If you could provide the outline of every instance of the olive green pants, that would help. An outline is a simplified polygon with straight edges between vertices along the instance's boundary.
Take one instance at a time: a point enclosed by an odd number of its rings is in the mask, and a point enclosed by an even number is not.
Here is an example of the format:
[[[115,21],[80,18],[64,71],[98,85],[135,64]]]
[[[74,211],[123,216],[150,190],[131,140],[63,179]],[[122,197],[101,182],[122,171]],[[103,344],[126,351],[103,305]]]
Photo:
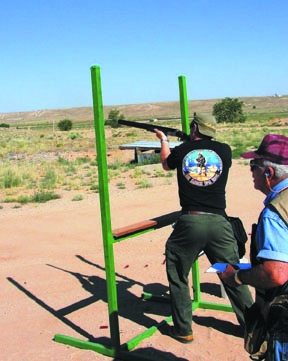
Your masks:
[[[166,244],[166,270],[169,284],[172,314],[173,323],[178,333],[184,336],[192,333],[192,305],[188,278],[192,265],[198,257],[199,253],[203,250],[207,256],[211,264],[218,263],[239,263],[238,248],[230,223],[222,216],[214,214],[194,215],[181,215],[181,216],[174,226],[174,229],[169,238]],[[247,286],[242,286],[235,288],[224,285],[225,290],[233,308],[240,325],[244,327],[244,314],[245,306],[250,307],[254,301]]]

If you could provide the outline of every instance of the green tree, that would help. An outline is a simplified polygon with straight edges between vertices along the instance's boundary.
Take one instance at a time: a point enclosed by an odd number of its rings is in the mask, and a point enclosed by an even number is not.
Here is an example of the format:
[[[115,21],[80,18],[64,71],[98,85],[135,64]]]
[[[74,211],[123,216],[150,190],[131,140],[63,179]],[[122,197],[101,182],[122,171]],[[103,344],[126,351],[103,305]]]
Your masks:
[[[108,115],[108,119],[105,121],[105,125],[109,125],[113,128],[115,128],[119,127],[118,120],[121,119],[121,120],[125,119],[125,116],[122,114],[120,114],[120,111],[116,109],[111,109]]]
[[[226,97],[226,98],[219,102],[214,104],[212,113],[215,117],[217,122],[220,123],[241,123],[246,121],[246,117],[243,113],[243,101],[239,101],[238,98],[232,98]]]
[[[64,119],[60,121],[57,125],[59,129],[59,130],[64,131],[68,131],[72,129],[73,125],[72,121],[69,119]]]

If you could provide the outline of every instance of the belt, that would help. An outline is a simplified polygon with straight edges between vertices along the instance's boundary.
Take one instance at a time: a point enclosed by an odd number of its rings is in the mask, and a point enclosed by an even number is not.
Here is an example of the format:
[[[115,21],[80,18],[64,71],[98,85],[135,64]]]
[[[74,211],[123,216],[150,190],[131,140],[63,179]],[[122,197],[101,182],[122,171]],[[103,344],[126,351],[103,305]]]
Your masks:
[[[204,215],[211,215],[213,214],[214,216],[214,213],[203,212],[199,211],[182,211],[182,214],[189,214]]]

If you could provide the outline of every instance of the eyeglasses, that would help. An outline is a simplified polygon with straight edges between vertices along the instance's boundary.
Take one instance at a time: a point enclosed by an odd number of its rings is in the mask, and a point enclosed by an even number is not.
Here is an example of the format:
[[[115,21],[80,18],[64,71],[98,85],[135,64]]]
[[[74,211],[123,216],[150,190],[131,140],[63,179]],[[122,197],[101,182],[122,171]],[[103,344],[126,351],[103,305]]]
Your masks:
[[[250,169],[252,173],[255,169],[260,168],[264,168],[264,166],[256,163],[254,162],[256,161],[252,160],[250,162]]]

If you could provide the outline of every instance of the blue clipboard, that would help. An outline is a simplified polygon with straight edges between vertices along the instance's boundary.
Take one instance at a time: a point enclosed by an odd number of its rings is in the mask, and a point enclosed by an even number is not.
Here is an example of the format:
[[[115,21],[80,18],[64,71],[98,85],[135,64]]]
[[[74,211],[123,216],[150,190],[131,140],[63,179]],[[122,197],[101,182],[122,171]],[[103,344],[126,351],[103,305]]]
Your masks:
[[[206,271],[208,273],[217,273],[224,272],[226,268],[228,265],[228,263],[215,263],[215,264],[210,266]],[[251,268],[251,264],[249,263],[239,263],[231,266],[236,266],[237,269],[247,269]]]

